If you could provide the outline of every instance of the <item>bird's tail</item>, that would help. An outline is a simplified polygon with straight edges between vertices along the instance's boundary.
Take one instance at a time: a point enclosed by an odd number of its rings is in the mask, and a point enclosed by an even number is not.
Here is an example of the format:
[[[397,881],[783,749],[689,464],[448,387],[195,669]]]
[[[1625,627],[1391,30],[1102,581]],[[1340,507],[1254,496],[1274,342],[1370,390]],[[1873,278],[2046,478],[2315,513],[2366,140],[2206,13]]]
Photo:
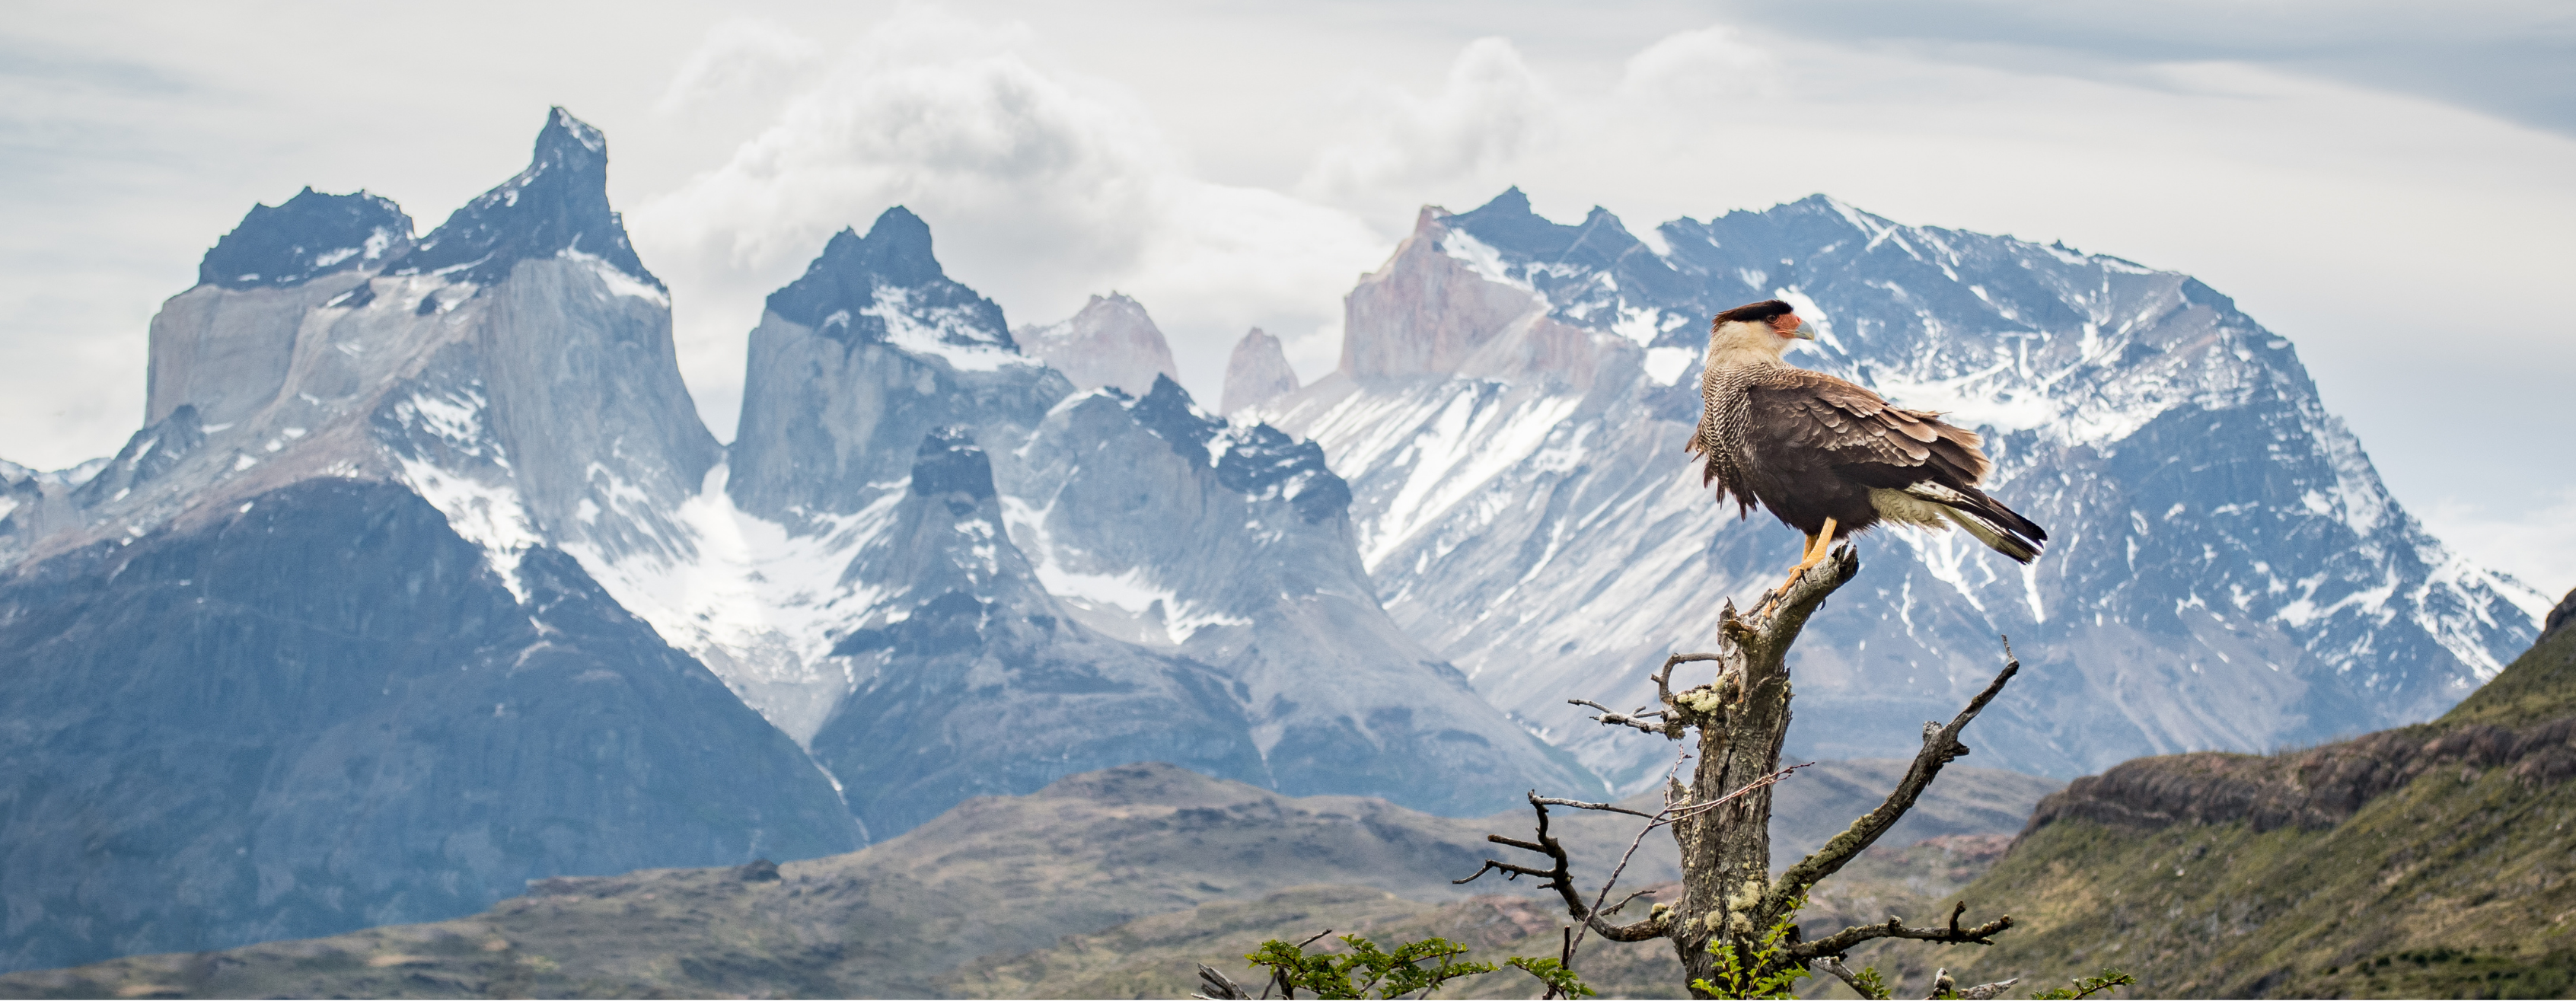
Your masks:
[[[1938,505],[1942,514],[1991,549],[2023,564],[2031,563],[2042,551],[2047,535],[2041,527],[1975,488],[1956,489],[1924,482],[1908,488],[1908,493]]]

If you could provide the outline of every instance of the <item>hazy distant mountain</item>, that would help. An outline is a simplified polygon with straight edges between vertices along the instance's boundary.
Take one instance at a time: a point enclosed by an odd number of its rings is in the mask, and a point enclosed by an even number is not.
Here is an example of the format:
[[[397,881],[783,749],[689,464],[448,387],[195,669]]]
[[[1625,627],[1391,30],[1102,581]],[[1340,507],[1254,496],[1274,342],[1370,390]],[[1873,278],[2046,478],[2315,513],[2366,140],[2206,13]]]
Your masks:
[[[1107,297],[1092,295],[1085,306],[1071,318],[1043,326],[1025,326],[1013,332],[1022,350],[1065,375],[1078,391],[1110,386],[1136,396],[1151,390],[1158,376],[1178,380],[1178,372],[1167,341],[1140,303],[1114,291]]]

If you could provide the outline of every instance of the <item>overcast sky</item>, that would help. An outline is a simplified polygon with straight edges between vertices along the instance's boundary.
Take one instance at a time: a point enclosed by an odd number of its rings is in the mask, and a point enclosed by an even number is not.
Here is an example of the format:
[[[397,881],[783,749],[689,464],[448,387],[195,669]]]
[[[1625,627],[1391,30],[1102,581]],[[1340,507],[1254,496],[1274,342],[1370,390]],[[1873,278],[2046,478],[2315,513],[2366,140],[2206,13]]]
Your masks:
[[[1252,324],[1282,336],[1308,378],[1331,367],[1343,292],[1383,260],[1424,202],[1464,210],[1517,183],[1544,214],[1569,222],[1599,203],[1635,229],[1826,193],[1895,220],[2054,241],[2197,275],[2299,347],[2331,407],[2351,423],[2401,501],[2451,543],[2554,594],[2576,585],[2576,325],[2567,311],[2576,235],[2576,5],[2539,2],[1929,3],[1913,0],[1547,5],[1483,2],[1142,3],[86,4],[21,2],[0,32],[0,459],[53,468],[114,451],[140,420],[148,319],[252,203],[363,188],[397,199],[425,230],[523,165],[547,106],[561,103],[609,134],[612,190],[646,263],[671,285],[683,368],[710,427],[731,437],[746,333],[765,294],[797,274],[831,232],[901,202],[929,220],[950,273],[1000,301],[1014,324],[1052,322],[1112,288],[1138,297],[1172,338],[1189,387],[1213,398],[1227,348]]]

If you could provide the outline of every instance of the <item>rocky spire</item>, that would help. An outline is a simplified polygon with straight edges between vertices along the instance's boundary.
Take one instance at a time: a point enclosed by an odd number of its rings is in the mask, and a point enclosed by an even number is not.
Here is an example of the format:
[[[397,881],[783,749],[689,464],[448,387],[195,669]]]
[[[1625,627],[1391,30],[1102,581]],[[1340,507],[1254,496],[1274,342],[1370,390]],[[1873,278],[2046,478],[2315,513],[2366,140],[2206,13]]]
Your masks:
[[[1024,327],[1015,332],[1024,350],[1065,374],[1079,390],[1111,385],[1134,396],[1150,392],[1158,375],[1178,380],[1177,368],[1166,339],[1139,302],[1114,290],[1107,298],[1093,294],[1083,309],[1067,320],[1041,327]]]
[[[467,281],[486,286],[505,278],[519,260],[553,257],[568,251],[599,258],[628,275],[658,289],[663,284],[646,269],[633,250],[618,213],[611,209],[606,193],[607,143],[599,130],[555,106],[535,142],[532,162],[525,170],[456,211],[394,268],[400,274],[450,272]]]
[[[1250,330],[1235,346],[1230,356],[1221,398],[1220,412],[1229,415],[1297,390],[1300,384],[1296,374],[1285,358],[1282,342],[1257,327]]]

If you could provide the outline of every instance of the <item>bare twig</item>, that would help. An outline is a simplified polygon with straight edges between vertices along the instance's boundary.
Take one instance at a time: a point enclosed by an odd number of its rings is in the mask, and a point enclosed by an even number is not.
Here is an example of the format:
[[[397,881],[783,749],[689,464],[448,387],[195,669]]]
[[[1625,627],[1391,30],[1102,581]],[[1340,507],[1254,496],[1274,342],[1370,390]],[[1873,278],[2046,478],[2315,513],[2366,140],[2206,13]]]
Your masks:
[[[1681,713],[1676,713],[1669,679],[1678,664],[1723,659],[1723,655],[1714,653],[1677,653],[1668,656],[1661,666],[1649,677],[1656,683],[1658,703],[1664,708],[1652,709],[1644,707],[1624,713],[1618,712],[1601,703],[1586,699],[1569,699],[1567,703],[1596,710],[1600,714],[1589,718],[1604,725],[1629,727],[1647,733],[1658,734],[1677,741],[1687,732]]]
[[[1537,797],[1533,795],[1532,801],[1540,804],[1571,807],[1589,810],[1614,812],[1652,819],[1657,815],[1604,803],[1594,803],[1548,797]]]
[[[1989,1001],[2018,983],[2019,977],[1975,986],[1956,991],[1956,997],[1970,1001]]]
[[[1788,950],[1791,958],[1803,960],[1829,955],[1842,955],[1860,943],[1881,938],[1900,938],[1952,944],[1993,945],[1990,937],[2013,926],[2013,919],[2008,915],[1971,928],[1961,929],[1954,923],[1948,927],[1910,927],[1903,925],[1900,919],[1892,917],[1884,923],[1851,927],[1827,937],[1793,945]]]
[[[1488,871],[1501,871],[1509,879],[1524,875],[1540,878],[1543,888],[1554,889],[1566,905],[1569,915],[1585,927],[1614,941],[1638,941],[1661,936],[1665,933],[1663,916],[1658,915],[1624,926],[1611,924],[1585,905],[1574,885],[1570,869],[1570,857],[1560,841],[1549,834],[1550,820],[1546,803],[1533,792],[1528,797],[1536,815],[1538,840],[1533,842],[1488,834],[1487,841],[1544,854],[1552,860],[1554,866],[1544,870],[1487,859],[1476,873],[1452,882],[1462,884],[1473,881]]]
[[[1903,779],[1880,806],[1858,819],[1846,830],[1784,872],[1764,900],[1766,912],[1806,892],[1812,886],[1838,871],[1899,821],[1947,763],[1970,752],[1958,739],[1959,733],[1984,710],[2021,668],[2004,638],[2008,664],[1947,726],[1926,723],[1922,746]]]

